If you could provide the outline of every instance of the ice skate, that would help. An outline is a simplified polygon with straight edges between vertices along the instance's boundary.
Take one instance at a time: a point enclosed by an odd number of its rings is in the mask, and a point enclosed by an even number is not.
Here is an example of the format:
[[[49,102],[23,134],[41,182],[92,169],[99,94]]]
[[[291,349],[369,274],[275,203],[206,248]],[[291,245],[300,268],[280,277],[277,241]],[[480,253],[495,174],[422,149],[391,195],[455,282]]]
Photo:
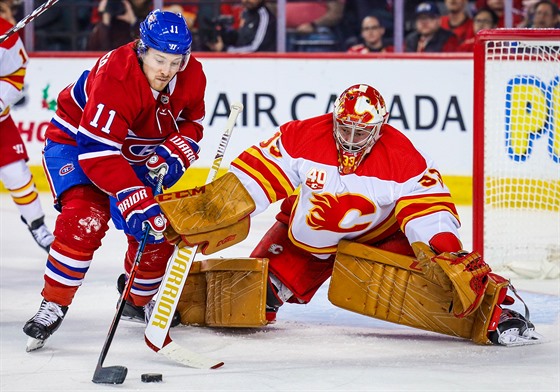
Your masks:
[[[534,324],[517,312],[510,309],[503,309],[502,313],[500,317],[498,326],[496,330],[490,333],[490,339],[494,344],[508,346],[517,346],[535,344],[543,342],[543,336],[535,331]]]
[[[48,253],[50,250],[50,246],[54,240],[54,236],[48,229],[44,222],[44,216],[37,219],[29,224],[22,215],[21,220],[26,224],[36,243]]]
[[[152,313],[155,303],[154,299],[149,302],[143,306],[136,306],[126,301],[121,318],[122,319],[147,324]],[[117,281],[117,289],[121,295],[126,284],[126,274],[121,274]],[[176,310],[171,323],[171,327],[174,327],[180,324],[180,314]]]
[[[43,299],[40,307],[38,311],[31,319],[27,321],[23,328],[24,333],[29,336],[26,351],[29,352],[42,348],[44,345],[46,340],[58,329],[68,309],[68,306],[61,306],[53,302],[50,302]]]

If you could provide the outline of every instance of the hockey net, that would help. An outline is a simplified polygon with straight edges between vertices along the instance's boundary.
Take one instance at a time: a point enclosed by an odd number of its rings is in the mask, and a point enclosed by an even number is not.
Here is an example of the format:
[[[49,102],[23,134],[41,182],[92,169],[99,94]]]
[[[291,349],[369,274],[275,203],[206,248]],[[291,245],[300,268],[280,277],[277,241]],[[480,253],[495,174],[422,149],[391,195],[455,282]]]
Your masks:
[[[512,272],[519,276],[534,278],[558,278],[560,269],[560,31],[548,29],[498,29],[479,32],[475,46],[474,97],[473,230],[473,248],[480,252],[496,272]]]

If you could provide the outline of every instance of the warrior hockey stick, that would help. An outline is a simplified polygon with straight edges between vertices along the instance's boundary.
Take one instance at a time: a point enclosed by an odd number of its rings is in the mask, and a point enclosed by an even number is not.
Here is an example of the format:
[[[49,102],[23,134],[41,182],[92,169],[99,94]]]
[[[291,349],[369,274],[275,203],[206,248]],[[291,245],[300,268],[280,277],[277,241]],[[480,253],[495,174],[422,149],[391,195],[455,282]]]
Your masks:
[[[214,369],[222,366],[223,362],[210,359],[189,350],[173,342],[169,334],[171,320],[176,310],[180,296],[197,251],[197,246],[193,247],[178,247],[161,283],[153,311],[145,331],[145,339],[148,346],[158,353],[174,361],[189,367],[204,369]],[[231,107],[225,130],[219,145],[217,153],[207,178],[207,183],[213,181],[216,177],[237,118],[244,106],[240,103],[234,103]]]
[[[117,310],[110,327],[108,334],[101,352],[98,361],[92,380],[94,383],[103,384],[122,384],[126,378],[128,369],[124,366],[117,365],[113,366],[103,367],[103,363],[107,355],[116,331],[125,306],[125,301],[129,296],[142,256],[145,247],[149,236],[150,228],[146,222],[144,229],[143,236],[141,240],[130,272],[128,280],[119,298]],[[161,193],[162,183],[167,167],[162,167],[158,173],[158,183],[155,194]]]
[[[0,44],[6,40],[12,35],[16,32],[23,28],[32,21],[51,7],[59,1],[57,0],[48,0],[40,6],[36,8],[33,12],[22,19],[15,25],[6,32],[0,36]]]

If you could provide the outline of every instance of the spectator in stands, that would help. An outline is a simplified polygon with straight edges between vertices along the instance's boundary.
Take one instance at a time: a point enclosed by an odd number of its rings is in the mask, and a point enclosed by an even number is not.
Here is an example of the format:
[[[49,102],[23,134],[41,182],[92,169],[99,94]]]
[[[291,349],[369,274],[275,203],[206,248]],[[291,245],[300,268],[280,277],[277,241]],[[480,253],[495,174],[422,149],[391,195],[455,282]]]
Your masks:
[[[362,35],[361,24],[365,17],[370,16],[375,16],[385,30],[383,37],[384,41],[390,41],[393,37],[393,27],[392,0],[346,0],[343,12],[343,16],[338,26],[341,36],[342,50],[346,50],[351,47],[362,42]]]
[[[229,3],[217,1],[202,1],[196,5],[196,16],[195,23],[191,31],[193,35],[192,51],[211,51],[207,44],[209,42],[215,42],[219,33],[223,26],[235,30],[239,30],[241,15],[244,9],[240,2],[233,3]],[[268,3],[267,8],[271,9]]]
[[[9,22],[10,24],[15,25],[17,22],[14,16],[14,12],[15,8],[12,0],[0,0],[0,18],[2,18]]]
[[[60,1],[52,6],[49,10],[34,20],[34,33],[35,45],[34,49],[38,51],[64,51],[72,49],[71,25],[72,11],[69,1]],[[36,8],[43,4],[45,0],[34,0],[34,7]]]
[[[438,6],[432,2],[425,2],[418,5],[416,9],[416,16],[415,31],[407,35],[405,41],[405,52],[452,52],[456,50],[458,46],[457,38],[452,32],[441,27],[440,16],[440,12]]]
[[[242,4],[245,8],[241,16],[241,24],[239,30],[222,31],[217,36],[215,42],[207,42],[206,45],[213,51],[219,52],[224,51],[232,53],[271,52],[276,51],[276,34],[277,30],[276,23],[276,17],[267,7],[264,0],[241,0]]]
[[[361,26],[361,36],[363,43],[355,45],[348,49],[348,53],[357,53],[361,54],[370,53],[389,52],[393,52],[393,46],[385,46],[383,40],[385,32],[385,29],[376,16],[366,16],[363,20]]]
[[[498,17],[496,13],[491,9],[487,7],[483,7],[476,12],[473,18],[473,36],[464,41],[459,47],[456,51],[463,52],[471,52],[474,50],[475,36],[478,32],[484,29],[493,29],[497,27]]]
[[[445,0],[444,4],[447,11],[447,14],[441,17],[441,26],[445,29],[449,30],[454,33],[457,37],[459,45],[467,39],[473,37],[473,21],[468,10],[468,0]]]
[[[338,42],[339,38],[336,29],[342,19],[344,10],[345,0],[305,1],[287,0],[286,9],[286,27],[288,31],[287,46],[289,51],[298,50],[294,41],[304,38],[310,41],[317,40]],[[332,44],[330,50],[334,49]]]
[[[93,51],[106,51],[111,50],[130,42],[137,38],[139,33],[139,23],[146,17],[150,10],[148,1],[144,0],[101,0],[97,8],[100,19],[95,25],[89,36],[86,49]]]
[[[491,9],[497,14],[499,19],[497,27],[501,28],[505,27],[505,0],[486,0],[484,5],[484,2],[477,2],[477,8],[482,8],[480,7],[486,6]],[[523,21],[523,13],[522,2],[519,0],[514,0],[513,3],[512,27],[515,27],[521,25]]]
[[[558,5],[553,2],[549,0],[542,0],[537,2],[534,6],[534,11],[532,15],[532,22],[526,27],[537,28],[558,28],[560,27],[558,18],[559,14],[559,10]]]

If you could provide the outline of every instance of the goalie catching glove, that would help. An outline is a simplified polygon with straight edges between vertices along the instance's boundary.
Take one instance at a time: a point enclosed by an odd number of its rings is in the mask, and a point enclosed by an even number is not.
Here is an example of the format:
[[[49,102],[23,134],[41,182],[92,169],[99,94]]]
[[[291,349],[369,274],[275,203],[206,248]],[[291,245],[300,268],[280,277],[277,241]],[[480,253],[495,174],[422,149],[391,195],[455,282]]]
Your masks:
[[[169,188],[175,184],[182,176],[186,170],[192,163],[198,159],[198,153],[200,149],[195,141],[178,133],[172,133],[164,142],[156,148],[153,154],[145,164],[149,171],[146,177],[147,182],[154,187],[157,186],[158,180],[157,174],[160,168],[165,165],[168,169],[163,179],[162,183],[164,187]]]
[[[144,223],[149,224],[149,235],[147,241],[149,243],[160,243],[164,241],[164,237],[163,233],[166,228],[167,221],[156,201],[154,199],[151,189],[147,187],[137,187],[122,191],[117,194],[117,206],[125,221],[127,226],[124,231],[134,236],[138,241],[142,240],[144,233]]]
[[[419,242],[413,243],[412,246],[425,276],[445,289],[453,293],[452,311],[455,317],[462,318],[468,316],[478,309],[488,285],[488,274],[492,271],[477,252],[469,253],[457,250],[461,248],[461,242],[451,233],[440,233],[432,238],[429,245]]]

